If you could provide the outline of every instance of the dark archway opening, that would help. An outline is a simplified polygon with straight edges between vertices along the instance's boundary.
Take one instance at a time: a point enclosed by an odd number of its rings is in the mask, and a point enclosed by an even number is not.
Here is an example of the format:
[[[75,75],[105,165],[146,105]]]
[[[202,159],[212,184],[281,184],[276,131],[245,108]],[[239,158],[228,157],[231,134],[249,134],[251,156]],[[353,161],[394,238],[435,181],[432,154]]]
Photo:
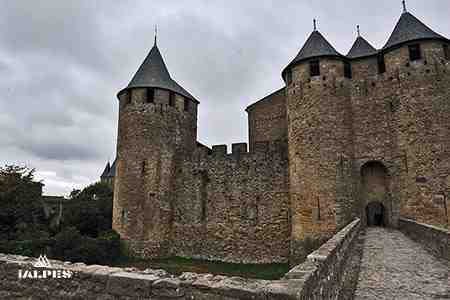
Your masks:
[[[385,209],[382,203],[378,202],[370,202],[366,207],[366,212],[367,226],[380,226],[384,227],[385,225]]]

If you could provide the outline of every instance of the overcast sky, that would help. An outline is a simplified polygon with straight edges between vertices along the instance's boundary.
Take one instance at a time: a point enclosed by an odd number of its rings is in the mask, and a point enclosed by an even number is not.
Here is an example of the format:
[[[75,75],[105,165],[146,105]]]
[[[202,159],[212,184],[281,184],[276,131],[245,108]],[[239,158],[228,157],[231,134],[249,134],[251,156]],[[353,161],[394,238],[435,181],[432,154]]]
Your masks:
[[[39,178],[44,180],[46,194],[66,195],[74,188],[80,188],[97,180],[107,160],[115,157],[118,108],[116,93],[126,86],[152,46],[154,35],[154,25],[158,24],[159,33],[158,44],[172,77],[200,101],[198,132],[199,140],[207,145],[247,141],[247,118],[244,107],[283,86],[280,72],[297,53],[312,30],[312,18],[318,18],[319,29],[338,51],[346,55],[354,40],[356,24],[360,24],[363,35],[377,48],[381,48],[388,38],[402,12],[400,0],[352,1],[311,0],[255,1],[232,0],[224,1],[171,1],[167,0],[137,1],[58,1],[0,0],[1,7],[0,14],[0,164],[24,164],[37,169]],[[445,0],[408,0],[409,10],[437,32],[450,38],[450,2]]]

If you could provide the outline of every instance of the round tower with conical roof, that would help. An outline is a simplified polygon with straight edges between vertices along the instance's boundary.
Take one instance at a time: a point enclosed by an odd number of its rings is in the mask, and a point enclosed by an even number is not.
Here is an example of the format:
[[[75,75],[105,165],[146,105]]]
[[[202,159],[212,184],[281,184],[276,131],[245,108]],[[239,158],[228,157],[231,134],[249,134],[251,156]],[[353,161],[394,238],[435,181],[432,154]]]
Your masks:
[[[448,150],[450,146],[450,122],[448,117],[450,113],[449,91],[450,81],[450,56],[449,52],[450,40],[431,29],[406,9],[406,5],[390,37],[380,52],[385,65],[385,73],[380,77],[377,83],[377,94],[385,99],[387,111],[392,121],[392,134],[395,145],[396,169],[392,170],[391,175],[396,177],[396,193],[394,201],[398,202],[399,210],[396,214],[429,224],[445,224],[447,220],[446,206],[445,199],[449,197],[450,175],[449,154]]]
[[[357,30],[358,34],[356,39],[346,57],[351,61],[352,77],[358,80],[359,79],[366,78],[369,76],[374,76],[378,74],[378,52],[361,34],[359,24]]]
[[[350,218],[352,203],[351,161],[352,157],[352,130],[350,102],[349,97],[351,72],[347,58],[337,52],[319,31],[315,28],[298,54],[282,73],[286,86],[288,126],[291,218],[292,225],[291,254],[293,262],[300,260],[314,247],[334,233],[337,229],[345,225]]]
[[[182,160],[193,152],[196,144],[197,126],[197,106],[199,102],[188,92],[172,79],[156,43],[156,38],[154,46],[126,88],[118,92],[119,106],[119,115],[116,172],[114,195],[113,220],[113,227],[127,244],[130,254],[142,257],[162,257],[168,253],[172,220],[175,177],[178,173],[177,168]]]

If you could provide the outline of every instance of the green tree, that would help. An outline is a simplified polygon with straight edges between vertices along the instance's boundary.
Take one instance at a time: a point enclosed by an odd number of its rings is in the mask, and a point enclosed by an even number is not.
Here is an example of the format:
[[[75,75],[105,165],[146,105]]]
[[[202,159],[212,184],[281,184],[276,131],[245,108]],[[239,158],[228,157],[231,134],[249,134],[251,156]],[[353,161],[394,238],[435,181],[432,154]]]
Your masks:
[[[6,240],[21,239],[28,239],[32,237],[39,237],[46,236],[46,222],[43,214],[41,202],[42,188],[43,184],[34,178],[34,169],[12,165],[8,165],[0,168],[0,239]]]
[[[80,192],[73,193],[73,198],[66,203],[64,207],[63,218],[63,227],[74,226],[82,235],[86,235],[92,237],[96,237],[104,231],[112,230],[112,208],[113,194],[112,190],[108,184],[100,182],[98,182],[87,187]]]

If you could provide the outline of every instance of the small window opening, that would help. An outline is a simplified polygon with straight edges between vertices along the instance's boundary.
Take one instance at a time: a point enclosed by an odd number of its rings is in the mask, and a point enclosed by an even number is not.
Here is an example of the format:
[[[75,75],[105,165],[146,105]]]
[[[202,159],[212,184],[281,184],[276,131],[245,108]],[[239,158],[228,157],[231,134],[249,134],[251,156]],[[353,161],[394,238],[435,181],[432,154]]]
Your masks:
[[[189,100],[186,98],[184,98],[184,111],[189,111]]]
[[[206,205],[206,199],[207,198],[203,197],[201,199],[201,222],[205,222],[207,218]]]
[[[131,89],[129,92],[128,90],[125,94],[125,105],[127,105],[131,103]]]
[[[169,97],[169,106],[175,106],[175,94],[174,92],[170,92]]]
[[[446,60],[450,60],[450,51],[449,46],[448,44],[444,44],[443,47],[444,52],[444,56]]]
[[[317,220],[321,220],[321,210],[320,201],[319,197],[317,197]]]
[[[344,77],[347,78],[351,79],[352,77],[352,71],[351,64],[348,62],[344,62]]]
[[[146,102],[149,103],[154,103],[155,93],[155,89],[153,88],[147,88],[146,97]]]
[[[413,61],[420,60],[422,57],[421,51],[420,44],[413,44],[408,46],[409,50],[409,55],[410,61]]]
[[[381,74],[385,73],[386,71],[386,67],[385,62],[384,55],[380,55],[379,57],[378,55],[378,73]]]
[[[146,161],[143,161],[142,164],[142,170],[141,168],[142,174],[145,174],[146,170]]]
[[[285,77],[287,85],[290,85],[292,82],[292,72],[290,68],[288,71],[287,69],[286,75],[286,79]]]
[[[310,61],[310,75],[311,77],[320,76],[320,64],[319,60],[313,60],[315,61]]]
[[[124,208],[121,212],[121,223],[123,224],[125,221],[125,212]]]

